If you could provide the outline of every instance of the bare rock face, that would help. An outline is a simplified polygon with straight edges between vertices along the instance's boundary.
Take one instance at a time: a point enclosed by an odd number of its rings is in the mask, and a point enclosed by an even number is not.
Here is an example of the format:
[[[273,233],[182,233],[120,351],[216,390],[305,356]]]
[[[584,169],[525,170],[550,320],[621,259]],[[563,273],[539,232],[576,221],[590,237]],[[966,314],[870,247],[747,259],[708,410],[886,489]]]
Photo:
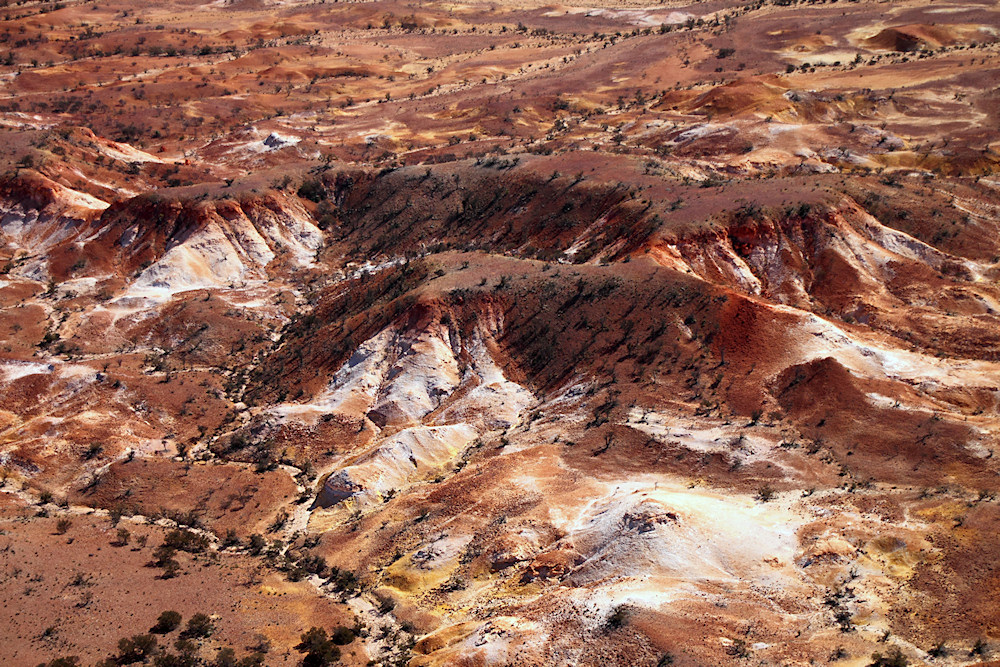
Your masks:
[[[900,52],[911,52],[923,50],[931,50],[977,39],[993,40],[995,37],[978,26],[966,24],[914,24],[885,28],[867,40],[868,44],[876,48],[888,49]]]
[[[362,413],[375,429],[386,432],[386,437],[379,436],[367,451],[352,456],[352,463],[329,476],[318,501],[326,506],[351,498],[379,499],[435,474],[442,474],[457,463],[479,437],[510,427],[523,409],[535,400],[528,390],[506,379],[486,348],[482,332],[477,330],[467,341],[454,337],[448,328],[435,323],[418,332],[403,331],[392,326],[362,344],[337,373],[333,381],[313,403],[316,410],[353,414]],[[459,358],[465,368],[459,373]]]
[[[672,512],[658,510],[654,508],[637,508],[638,509],[626,513],[623,518],[623,528],[627,530],[632,530],[642,533],[649,532],[655,530],[657,526],[671,522],[677,522],[678,518],[676,514]]]
[[[191,228],[172,238],[165,239],[165,252],[150,266],[141,272],[133,284],[130,295],[163,295],[200,288],[216,288],[229,285],[242,286],[250,282],[266,280],[266,267],[278,257],[287,258],[299,266],[309,266],[321,241],[321,233],[299,205],[272,198],[255,202],[222,202],[214,207],[198,207],[188,213],[193,219]],[[117,243],[127,249],[141,233],[130,227]]]
[[[538,550],[538,546],[530,537],[520,533],[508,533],[502,535],[494,541],[488,556],[491,568],[496,571],[505,569],[527,561],[532,561]]]
[[[521,581],[525,583],[550,580],[558,581],[562,580],[584,561],[583,557],[570,546],[565,546],[555,550],[542,553],[532,559],[522,574]]]
[[[477,436],[477,432],[468,424],[428,427],[420,426],[408,428],[382,441],[374,448],[364,454],[351,465],[341,469],[328,478],[319,499],[321,503],[335,503],[350,497],[364,496],[376,501],[388,493],[397,491],[434,473],[444,471],[448,465],[452,465]]]

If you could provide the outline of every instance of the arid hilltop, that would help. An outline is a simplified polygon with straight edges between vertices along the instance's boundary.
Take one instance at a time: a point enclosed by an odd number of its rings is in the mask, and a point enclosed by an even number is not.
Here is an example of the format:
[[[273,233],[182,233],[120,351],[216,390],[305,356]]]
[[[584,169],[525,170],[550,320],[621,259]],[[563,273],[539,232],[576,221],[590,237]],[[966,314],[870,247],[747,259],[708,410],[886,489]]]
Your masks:
[[[584,5],[525,2],[0,0],[0,637],[2,665],[644,665],[963,665],[1000,660],[1000,251],[1000,6],[990,0],[775,0],[648,3],[596,0]]]

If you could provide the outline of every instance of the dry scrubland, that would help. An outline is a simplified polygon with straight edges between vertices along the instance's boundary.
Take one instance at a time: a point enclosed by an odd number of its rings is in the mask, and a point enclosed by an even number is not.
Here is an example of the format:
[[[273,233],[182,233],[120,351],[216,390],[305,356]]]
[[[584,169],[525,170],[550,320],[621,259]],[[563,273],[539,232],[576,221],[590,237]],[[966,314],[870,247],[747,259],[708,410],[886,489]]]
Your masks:
[[[0,637],[2,665],[380,664],[385,665],[966,665],[1000,658],[1000,415],[1000,8],[985,0],[674,2],[517,3],[0,0]]]

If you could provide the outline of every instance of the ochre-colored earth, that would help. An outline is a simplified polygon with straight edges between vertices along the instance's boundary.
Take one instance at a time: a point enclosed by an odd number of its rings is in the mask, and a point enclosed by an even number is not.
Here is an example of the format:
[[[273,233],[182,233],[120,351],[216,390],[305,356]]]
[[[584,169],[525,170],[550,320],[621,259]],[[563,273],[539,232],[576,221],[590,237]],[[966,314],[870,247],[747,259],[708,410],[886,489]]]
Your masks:
[[[984,0],[786,0],[568,4],[469,2],[10,0],[0,14],[0,665],[332,664],[423,665],[1000,665],[1000,132],[1000,6]],[[148,633],[167,609],[184,620],[140,653],[128,639]],[[315,626],[337,641],[309,654],[303,634]],[[208,636],[183,624],[207,613],[215,629]]]

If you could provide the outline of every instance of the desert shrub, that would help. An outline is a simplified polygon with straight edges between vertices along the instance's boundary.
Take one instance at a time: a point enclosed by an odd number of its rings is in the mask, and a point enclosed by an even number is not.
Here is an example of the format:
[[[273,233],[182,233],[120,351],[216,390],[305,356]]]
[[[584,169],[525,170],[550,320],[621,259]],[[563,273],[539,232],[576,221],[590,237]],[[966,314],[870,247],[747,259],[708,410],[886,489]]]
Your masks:
[[[286,511],[282,510],[276,516],[274,520],[267,530],[270,532],[276,532],[282,529],[287,523],[290,517]]]
[[[346,570],[340,570],[335,567],[331,567],[328,577],[328,581],[333,584],[336,590],[340,592],[352,592],[357,588],[358,584],[357,578],[354,573]]]
[[[906,667],[908,660],[898,647],[887,655],[877,652],[872,654],[872,661],[867,667]]]
[[[196,658],[199,651],[199,644],[183,636],[176,639],[174,643],[174,647],[181,655]],[[195,662],[199,662],[196,659]]]
[[[195,510],[183,511],[177,511],[161,510],[161,514],[165,518],[175,521],[178,525],[190,528],[197,528],[201,526],[201,520],[198,514]]]
[[[756,498],[762,502],[768,502],[774,498],[776,494],[776,490],[769,484],[763,484],[757,491]]]
[[[238,667],[261,667],[264,665],[265,655],[259,651],[243,657],[237,664]]]
[[[131,664],[143,661],[155,651],[157,645],[157,641],[155,637],[149,634],[143,635],[136,635],[130,638],[123,638],[119,640],[117,661],[121,664]]]
[[[150,632],[160,634],[166,634],[178,628],[182,619],[181,613],[172,610],[168,610],[161,613],[158,618],[155,625],[151,628]]]
[[[396,606],[396,601],[388,596],[377,596],[380,600],[380,604],[378,606],[378,610],[380,614],[385,615],[393,611]]]
[[[726,649],[726,653],[731,656],[738,658],[748,658],[750,655],[750,649],[745,640],[741,638],[736,638]]]
[[[625,626],[627,624],[630,614],[628,608],[624,605],[618,605],[607,619],[607,627],[610,629],[618,629]]]
[[[207,549],[209,545],[209,541],[207,537],[189,530],[179,529],[175,529],[165,536],[163,545],[179,550],[195,553],[202,552]]]
[[[297,193],[299,197],[312,201],[317,203],[325,199],[326,195],[325,187],[320,179],[313,178],[305,180],[298,189]]]
[[[250,535],[248,547],[249,552],[254,555],[258,555],[263,551],[266,546],[266,541],[264,537],[257,533]]]
[[[189,619],[184,633],[186,636],[202,638],[210,636],[215,630],[214,624],[209,616],[203,613],[197,613]]]
[[[153,663],[154,667],[196,667],[199,663],[194,655],[178,655],[167,652],[157,655],[154,659]]]
[[[65,657],[56,658],[47,662],[40,663],[37,667],[79,667],[80,663],[79,657],[75,656],[67,656]]]
[[[235,652],[231,647],[223,647],[218,650],[215,660],[212,663],[213,667],[237,667],[239,663],[238,663]]]
[[[57,533],[61,535],[66,533],[72,525],[72,520],[68,518],[62,518],[58,520],[56,525]]]
[[[157,567],[162,567],[165,562],[172,559],[176,553],[176,549],[170,545],[162,544],[153,551],[154,563]]]
[[[948,652],[945,642],[940,642],[929,650],[928,653],[931,657],[937,658],[946,656]]]
[[[306,556],[299,560],[297,564],[308,573],[315,574],[322,577],[326,573],[327,567],[326,560],[321,556],[313,554]]]
[[[300,637],[301,641],[295,648],[301,653],[305,654],[302,661],[303,667],[324,667],[337,661],[340,657],[340,649],[329,639],[325,630],[314,626]]]
[[[355,633],[352,629],[341,626],[337,626],[332,632],[330,637],[332,642],[337,645],[347,645],[354,641],[355,637]]]
[[[153,553],[154,559],[153,565],[163,569],[162,578],[168,579],[176,576],[180,570],[180,565],[174,557],[176,553],[176,549],[168,545],[164,544],[156,548]]]

